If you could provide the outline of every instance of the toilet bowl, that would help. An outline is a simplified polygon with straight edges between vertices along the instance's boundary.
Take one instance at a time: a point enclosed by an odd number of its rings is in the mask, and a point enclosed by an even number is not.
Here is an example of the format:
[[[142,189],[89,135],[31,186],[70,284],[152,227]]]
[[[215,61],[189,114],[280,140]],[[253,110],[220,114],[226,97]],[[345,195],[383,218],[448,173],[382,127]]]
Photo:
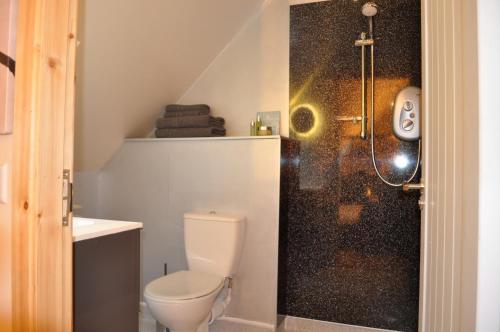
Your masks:
[[[228,289],[227,298],[218,300],[217,297],[224,287],[226,278],[232,278],[236,271],[241,254],[244,230],[244,218],[217,214],[213,212],[205,214],[189,213],[184,215],[184,227],[185,249],[189,270],[176,272],[152,281],[146,287],[144,291],[145,300],[153,317],[162,325],[169,328],[170,332],[208,332],[208,322],[216,319],[218,315],[222,314],[230,299],[230,289]],[[213,306],[217,299],[217,306]]]
[[[224,285],[224,281],[221,277],[205,273],[189,271],[180,271],[155,280],[146,287],[144,295],[147,304],[153,316],[161,324],[169,328],[171,332],[190,332],[203,331],[203,325],[208,326],[208,321],[212,307],[217,296]]]

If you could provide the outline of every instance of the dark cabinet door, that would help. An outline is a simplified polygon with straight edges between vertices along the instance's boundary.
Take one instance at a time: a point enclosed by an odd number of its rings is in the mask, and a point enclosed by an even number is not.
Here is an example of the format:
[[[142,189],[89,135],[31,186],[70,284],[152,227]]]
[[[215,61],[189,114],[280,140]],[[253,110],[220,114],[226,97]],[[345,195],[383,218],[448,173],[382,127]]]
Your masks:
[[[74,243],[74,332],[138,332],[138,318],[140,295],[139,275],[140,267],[140,230],[134,230]]]

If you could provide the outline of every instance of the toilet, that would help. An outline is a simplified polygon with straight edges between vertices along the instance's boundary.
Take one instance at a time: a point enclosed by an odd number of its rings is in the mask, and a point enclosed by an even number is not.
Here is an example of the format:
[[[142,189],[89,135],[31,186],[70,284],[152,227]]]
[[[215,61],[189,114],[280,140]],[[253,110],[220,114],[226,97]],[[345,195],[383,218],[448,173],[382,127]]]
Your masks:
[[[152,281],[145,287],[144,298],[153,317],[162,325],[169,328],[170,332],[208,332],[208,324],[222,314],[230,299],[232,279],[236,272],[241,255],[244,231],[244,218],[212,212],[208,213],[184,213],[184,228],[185,250],[189,270],[176,272]],[[222,291],[226,287],[225,297]]]

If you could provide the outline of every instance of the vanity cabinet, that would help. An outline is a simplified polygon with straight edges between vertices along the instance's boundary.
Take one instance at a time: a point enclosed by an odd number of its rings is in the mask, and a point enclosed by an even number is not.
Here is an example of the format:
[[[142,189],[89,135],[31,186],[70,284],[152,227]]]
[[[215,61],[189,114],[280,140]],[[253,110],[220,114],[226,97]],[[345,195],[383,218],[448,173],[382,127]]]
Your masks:
[[[137,229],[75,242],[73,243],[74,257],[73,265],[74,269],[74,332],[138,332],[139,326],[140,278],[140,230]]]

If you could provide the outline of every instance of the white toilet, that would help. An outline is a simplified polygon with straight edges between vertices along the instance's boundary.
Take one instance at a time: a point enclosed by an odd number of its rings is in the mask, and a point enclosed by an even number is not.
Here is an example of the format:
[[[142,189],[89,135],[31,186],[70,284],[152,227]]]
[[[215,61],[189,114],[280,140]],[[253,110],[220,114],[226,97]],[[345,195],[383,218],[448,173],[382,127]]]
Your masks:
[[[170,332],[208,332],[208,321],[216,319],[212,315],[219,315],[230,299],[220,299],[218,305],[214,307],[214,302],[225,285],[226,278],[232,278],[237,269],[242,249],[244,230],[244,218],[240,217],[221,215],[212,212],[206,214],[188,213],[184,214],[184,228],[185,248],[189,271],[179,271],[153,281],[146,286],[144,293],[145,300],[154,318],[162,325],[169,328]]]

